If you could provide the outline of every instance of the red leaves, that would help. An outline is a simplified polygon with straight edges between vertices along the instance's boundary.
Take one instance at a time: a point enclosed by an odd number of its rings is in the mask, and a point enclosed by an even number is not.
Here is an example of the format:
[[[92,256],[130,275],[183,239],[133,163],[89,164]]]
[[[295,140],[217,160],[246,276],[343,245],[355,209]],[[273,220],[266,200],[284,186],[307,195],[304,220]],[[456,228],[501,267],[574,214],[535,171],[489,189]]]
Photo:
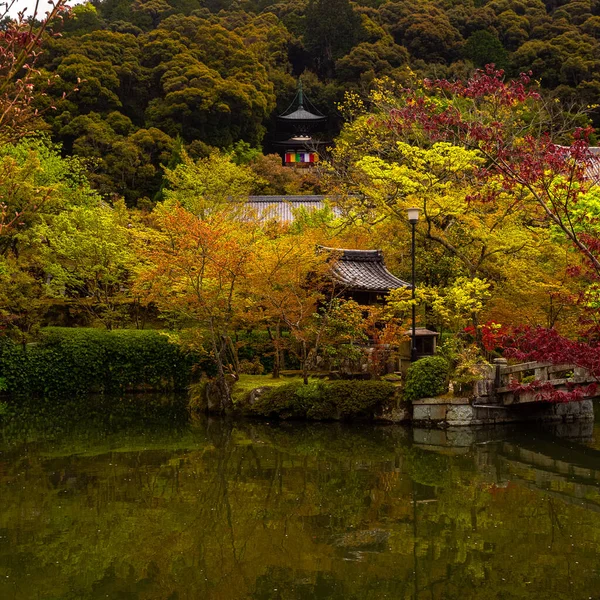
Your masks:
[[[549,362],[553,364],[572,364],[587,369],[593,377],[600,378],[600,345],[596,342],[587,342],[572,340],[560,335],[555,329],[549,329],[541,327],[533,327],[524,326],[513,328],[511,332],[504,334],[502,344],[505,349],[504,355],[509,358],[513,358],[525,362],[532,361]]]
[[[499,104],[505,106],[511,106],[519,102],[524,102],[529,99],[540,99],[539,93],[529,88],[531,81],[531,73],[521,73],[518,79],[505,82],[504,70],[496,70],[494,65],[490,64],[481,70],[477,70],[467,82],[442,80],[424,80],[424,86],[427,90],[448,92],[459,97],[474,99],[488,99],[492,98]]]
[[[562,390],[556,389],[552,383],[548,381],[546,382],[536,381],[523,385],[513,380],[510,385],[511,389],[517,394],[533,394],[536,401],[540,401],[558,403],[564,403],[581,401],[588,397],[596,395],[597,384],[593,383],[586,386],[578,386],[573,383],[567,382],[567,390]]]
[[[491,321],[479,326],[478,330],[480,335],[480,338],[484,348],[488,352],[493,352],[503,347],[503,343],[507,334],[507,330],[500,324]],[[473,325],[465,328],[464,332],[476,338],[476,331]]]
[[[556,365],[569,364],[586,369],[593,378],[600,378],[600,345],[581,341],[571,340],[560,335],[556,330],[539,327],[515,327],[511,332],[505,334],[502,343],[505,347],[504,356],[524,362],[533,361],[551,363]],[[579,401],[596,394],[597,384],[593,383],[585,386],[572,382],[566,382],[566,390],[556,389],[551,381],[536,381],[526,384],[512,381],[510,387],[518,394],[533,394],[536,400],[550,402],[568,402]]]

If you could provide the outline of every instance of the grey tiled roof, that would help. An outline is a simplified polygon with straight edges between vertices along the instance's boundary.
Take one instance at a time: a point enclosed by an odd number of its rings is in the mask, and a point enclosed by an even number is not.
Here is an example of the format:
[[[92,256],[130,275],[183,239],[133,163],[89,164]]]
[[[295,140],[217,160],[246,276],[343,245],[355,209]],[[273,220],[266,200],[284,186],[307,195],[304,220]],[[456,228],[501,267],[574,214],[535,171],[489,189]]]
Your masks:
[[[369,291],[379,293],[386,293],[391,290],[403,287],[410,288],[410,284],[398,278],[389,272],[385,266],[382,250],[357,250],[324,248],[323,250],[331,252],[338,259],[333,268],[333,275],[336,280],[352,291]]]
[[[295,214],[297,210],[303,208],[309,212],[325,208],[325,196],[319,195],[311,195],[303,196],[299,195],[285,196],[270,196],[250,196],[247,203],[248,208],[253,211],[263,220],[268,220],[273,219],[285,223],[293,222],[295,218]],[[338,217],[339,211],[333,208],[333,212]]]
[[[322,115],[318,115],[310,112],[306,110],[302,105],[293,112],[286,115],[280,115],[279,118],[286,120],[315,121],[322,121],[326,119],[326,117]]]
[[[415,330],[415,335],[416,337],[425,336],[431,336],[438,337],[439,333],[428,329],[424,327],[416,327]],[[411,335],[412,333],[412,329],[407,329],[409,330],[404,331],[404,335]]]
[[[589,150],[591,154],[590,160],[586,168],[586,176],[596,184],[600,186],[600,147],[590,147]]]
[[[600,147],[588,146],[589,156],[586,161],[585,172],[585,176],[596,185],[600,185]],[[568,151],[570,147],[566,146],[558,146],[558,147]]]

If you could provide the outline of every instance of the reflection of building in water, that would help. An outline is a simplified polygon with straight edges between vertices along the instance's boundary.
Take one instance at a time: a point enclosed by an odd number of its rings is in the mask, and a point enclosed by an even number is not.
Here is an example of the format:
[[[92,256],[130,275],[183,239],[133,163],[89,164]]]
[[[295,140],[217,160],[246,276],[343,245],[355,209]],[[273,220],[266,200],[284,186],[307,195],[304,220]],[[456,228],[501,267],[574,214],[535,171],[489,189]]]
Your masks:
[[[542,437],[534,441],[520,440],[514,443],[503,442],[498,451],[502,459],[500,473],[502,477],[530,489],[541,489],[548,495],[569,504],[573,504],[600,513],[600,451],[577,444],[566,442],[556,438]],[[587,426],[593,430],[593,422]]]
[[[305,168],[313,166],[319,159],[318,149],[327,143],[313,138],[313,133],[326,123],[327,117],[317,110],[303,92],[302,82],[299,81],[297,94],[291,104],[286,111],[277,117],[278,124],[285,134],[284,139],[277,140],[274,144],[282,158],[284,166],[299,168]]]

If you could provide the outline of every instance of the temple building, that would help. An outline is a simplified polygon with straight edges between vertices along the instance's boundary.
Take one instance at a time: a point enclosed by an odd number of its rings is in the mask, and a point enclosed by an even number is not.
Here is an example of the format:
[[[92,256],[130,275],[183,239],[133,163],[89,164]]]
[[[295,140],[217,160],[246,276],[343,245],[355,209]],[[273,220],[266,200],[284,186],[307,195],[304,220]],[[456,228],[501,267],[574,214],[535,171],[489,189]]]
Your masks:
[[[291,104],[286,111],[277,117],[278,126],[283,130],[284,138],[273,143],[282,157],[284,166],[307,168],[319,161],[318,149],[326,143],[315,139],[312,134],[325,124],[327,117],[319,112],[310,102],[304,94],[301,81],[299,81],[297,94]],[[311,109],[307,109],[305,105]]]
[[[385,264],[382,250],[367,250],[341,249],[320,247],[318,251],[331,253],[332,260],[331,276],[337,286],[341,286],[341,297],[353,300],[362,306],[366,306],[384,303],[387,295],[392,290],[402,288],[411,289],[411,284],[400,279],[388,271]],[[405,336],[395,349],[389,348],[389,357],[387,367],[387,372],[405,372],[411,362],[411,343],[408,337],[412,331],[404,332]],[[416,358],[434,355],[436,350],[438,333],[423,327],[417,327],[415,336]],[[367,346],[372,351],[375,346],[371,340]]]
[[[336,284],[342,287],[344,297],[351,299],[362,305],[371,305],[383,302],[386,296],[391,290],[401,288],[411,288],[410,284],[398,278],[388,271],[384,262],[383,252],[379,250],[360,250],[348,249],[320,248],[321,251],[329,252],[335,259],[331,273],[332,278]]]

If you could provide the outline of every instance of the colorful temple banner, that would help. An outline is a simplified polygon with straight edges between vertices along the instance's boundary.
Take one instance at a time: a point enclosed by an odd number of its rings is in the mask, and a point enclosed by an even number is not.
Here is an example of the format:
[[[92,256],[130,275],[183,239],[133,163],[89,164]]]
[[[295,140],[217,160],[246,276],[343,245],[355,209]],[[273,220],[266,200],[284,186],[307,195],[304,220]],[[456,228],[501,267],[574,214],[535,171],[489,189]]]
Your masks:
[[[318,162],[318,154],[315,152],[285,152],[285,163],[303,163],[305,164]]]

